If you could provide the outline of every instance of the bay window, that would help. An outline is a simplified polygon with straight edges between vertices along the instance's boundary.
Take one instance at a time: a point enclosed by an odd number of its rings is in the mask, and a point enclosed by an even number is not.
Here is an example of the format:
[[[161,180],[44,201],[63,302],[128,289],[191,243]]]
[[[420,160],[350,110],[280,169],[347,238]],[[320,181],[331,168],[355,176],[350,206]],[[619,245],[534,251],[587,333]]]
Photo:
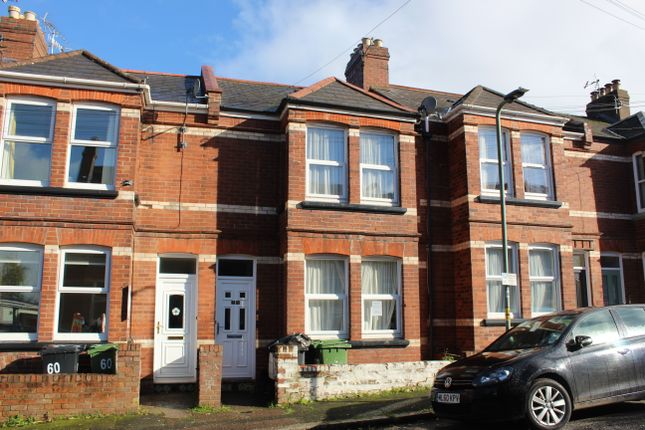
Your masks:
[[[361,200],[371,203],[391,205],[398,205],[397,147],[394,135],[369,132],[361,132],[360,139]]]
[[[495,127],[480,127],[478,132],[479,138],[480,169],[481,185],[481,193],[491,195],[499,195],[500,184],[498,168],[497,136]],[[508,196],[514,196],[512,172],[512,164],[510,154],[509,140],[507,130],[502,130],[502,159],[504,178],[504,187],[505,191]]]
[[[367,336],[382,337],[395,337],[400,335],[401,331],[401,269],[400,262],[393,260],[376,259],[372,260],[363,260],[361,264],[361,281],[363,328],[363,334]]]
[[[560,309],[558,255],[556,247],[549,245],[533,245],[529,247],[529,278],[531,286],[531,303],[532,315],[536,315],[553,312]]]
[[[80,105],[74,107],[72,133],[69,152],[67,182],[70,186],[82,188],[113,189],[114,185],[117,153],[118,125],[119,114],[117,108],[107,106],[91,105]]]
[[[64,249],[61,253],[61,272],[58,290],[58,298],[57,339],[65,339],[102,341],[107,339],[108,294],[109,290],[110,254],[108,250],[90,247]]]
[[[307,197],[316,200],[323,200],[337,202],[345,202],[347,198],[347,139],[345,130],[337,128],[317,126],[307,128],[306,158],[307,170]]]
[[[308,258],[305,263],[305,297],[306,333],[315,337],[327,337],[346,338],[347,331],[347,260],[334,257],[322,256]]]
[[[553,200],[554,196],[552,180],[553,176],[551,166],[551,161],[549,140],[546,136],[535,133],[523,133],[521,135],[521,147],[522,163],[524,182],[524,189],[526,198],[546,200]]]
[[[36,340],[37,336],[43,258],[42,247],[22,244],[2,244],[0,248],[0,340]]]
[[[505,288],[502,283],[503,260],[502,247],[500,243],[490,243],[485,245],[485,263],[487,294],[487,306],[489,318],[505,318]],[[510,286],[510,310],[515,318],[520,317],[519,292],[519,286]],[[509,272],[517,275],[517,245],[509,243],[507,250],[508,254]]]
[[[2,137],[2,152],[0,156],[0,182],[15,185],[45,186],[49,184],[51,157],[52,140],[54,125],[54,107],[53,103],[46,101],[27,99],[8,100],[5,113]]]

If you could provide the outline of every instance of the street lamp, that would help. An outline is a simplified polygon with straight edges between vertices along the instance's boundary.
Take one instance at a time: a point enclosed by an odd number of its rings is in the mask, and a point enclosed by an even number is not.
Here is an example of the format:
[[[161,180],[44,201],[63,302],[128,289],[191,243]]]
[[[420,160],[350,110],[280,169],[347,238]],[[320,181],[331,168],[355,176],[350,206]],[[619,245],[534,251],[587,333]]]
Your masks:
[[[510,295],[509,274],[509,267],[507,243],[506,202],[505,189],[505,185],[502,150],[502,139],[501,120],[500,120],[502,108],[507,104],[514,102],[526,93],[528,89],[520,87],[505,95],[502,102],[498,105],[496,113],[497,147],[500,200],[502,235],[502,251],[503,259],[502,282],[504,288],[505,298],[505,325],[507,332],[511,327]]]

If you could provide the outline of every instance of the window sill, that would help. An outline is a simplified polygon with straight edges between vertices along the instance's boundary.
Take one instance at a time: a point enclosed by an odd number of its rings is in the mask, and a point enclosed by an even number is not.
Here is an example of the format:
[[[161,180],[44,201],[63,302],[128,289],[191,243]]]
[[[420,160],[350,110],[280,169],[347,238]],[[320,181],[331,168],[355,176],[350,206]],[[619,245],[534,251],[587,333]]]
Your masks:
[[[51,187],[25,186],[11,185],[0,185],[0,194],[11,194],[34,195],[46,196],[69,197],[91,198],[110,199],[115,199],[118,195],[118,191],[114,190],[105,190],[73,188]]]
[[[558,201],[550,200],[524,199],[520,199],[513,197],[506,197],[506,202],[508,205],[525,206],[548,208],[552,208],[556,209],[562,207],[562,202]],[[499,196],[485,195],[478,196],[476,201],[481,203],[492,204],[499,204],[500,200]]]
[[[410,345],[409,340],[403,339],[376,339],[372,340],[362,340],[348,341],[353,349],[359,349],[382,348],[404,348]]]
[[[506,322],[504,319],[485,319],[483,320],[482,321],[482,326],[493,327],[504,327]],[[516,326],[520,324],[526,320],[521,318],[519,319],[512,319],[511,322],[511,326]]]
[[[403,215],[407,212],[407,208],[375,205],[358,204],[338,203],[311,201],[303,201],[296,206],[301,209],[320,210],[345,211],[352,212],[358,212],[377,213]]]

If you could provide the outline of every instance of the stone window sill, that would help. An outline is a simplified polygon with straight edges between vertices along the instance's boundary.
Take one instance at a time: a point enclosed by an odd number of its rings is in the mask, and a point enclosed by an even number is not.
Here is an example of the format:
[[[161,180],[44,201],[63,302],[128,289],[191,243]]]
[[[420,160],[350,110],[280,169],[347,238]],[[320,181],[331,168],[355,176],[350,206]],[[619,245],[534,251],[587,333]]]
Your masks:
[[[373,205],[359,204],[337,203],[310,201],[304,201],[299,203],[297,207],[301,209],[320,210],[345,211],[352,212],[358,212],[377,213],[402,215],[407,212],[407,208]]]
[[[523,206],[537,207],[548,208],[552,208],[556,209],[562,207],[562,202],[558,201],[547,200],[525,199],[521,199],[513,197],[506,197],[506,202],[508,205]],[[499,196],[487,195],[481,195],[477,197],[477,201],[481,203],[492,204],[499,204],[500,200]]]
[[[90,198],[111,199],[115,199],[118,195],[118,191],[114,190],[99,190],[74,188],[52,187],[22,186],[10,185],[0,185],[0,194],[10,194],[33,195],[45,196],[68,197]]]
[[[348,341],[353,349],[359,349],[382,348],[404,348],[410,345],[409,340],[403,339],[376,339],[372,340],[364,340]]]
[[[484,319],[482,322],[482,326],[493,327],[505,327],[505,320],[503,319]],[[525,321],[525,319],[512,319],[511,322],[511,326],[516,326]]]

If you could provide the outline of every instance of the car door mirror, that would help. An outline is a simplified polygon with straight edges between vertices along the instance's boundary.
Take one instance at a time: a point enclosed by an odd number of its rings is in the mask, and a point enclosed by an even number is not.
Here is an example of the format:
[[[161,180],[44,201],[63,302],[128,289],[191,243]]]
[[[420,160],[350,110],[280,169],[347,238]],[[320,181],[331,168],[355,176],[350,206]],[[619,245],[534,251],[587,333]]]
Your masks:
[[[593,342],[592,338],[588,336],[582,335],[578,335],[580,336],[575,336],[575,338],[570,339],[567,343],[567,347],[569,347],[569,349],[580,349],[587,346],[591,345]]]

